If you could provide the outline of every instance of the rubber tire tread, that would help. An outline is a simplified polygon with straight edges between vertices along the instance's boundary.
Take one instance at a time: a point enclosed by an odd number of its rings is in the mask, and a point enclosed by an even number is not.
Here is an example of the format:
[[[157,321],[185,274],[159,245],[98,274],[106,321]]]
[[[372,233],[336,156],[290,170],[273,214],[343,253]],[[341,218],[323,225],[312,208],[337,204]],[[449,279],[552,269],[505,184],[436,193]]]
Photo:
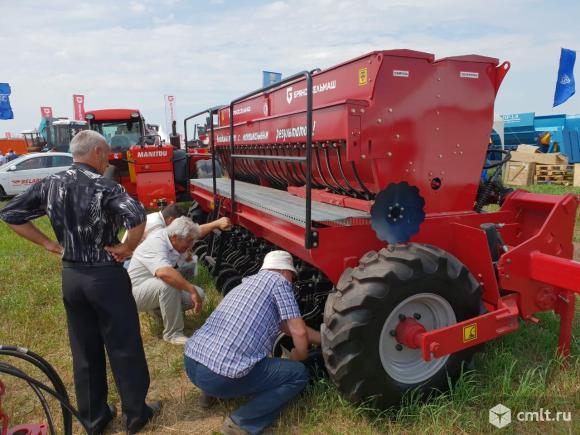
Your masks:
[[[380,252],[372,251],[361,258],[358,267],[346,269],[337,283],[336,291],[328,297],[325,307],[323,324],[321,328],[323,357],[330,377],[341,393],[353,403],[366,402],[377,408],[385,408],[398,405],[406,391],[418,388],[428,396],[434,390],[445,390],[448,386],[448,375],[453,381],[460,375],[463,363],[470,363],[475,349],[469,348],[451,355],[444,366],[430,378],[418,384],[405,384],[392,379],[384,369],[380,359],[379,346],[380,334],[387,317],[398,304],[408,297],[418,293],[434,293],[446,299],[452,307],[458,322],[480,315],[481,287],[466,267],[457,258],[443,250],[429,245],[411,243],[395,246],[391,251],[384,248]]]

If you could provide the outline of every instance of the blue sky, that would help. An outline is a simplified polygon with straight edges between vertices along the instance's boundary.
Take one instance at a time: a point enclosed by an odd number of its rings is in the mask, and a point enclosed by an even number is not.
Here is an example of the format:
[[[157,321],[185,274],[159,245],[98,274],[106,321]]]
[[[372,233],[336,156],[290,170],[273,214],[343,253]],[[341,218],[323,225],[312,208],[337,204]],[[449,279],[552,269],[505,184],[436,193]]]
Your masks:
[[[390,1],[352,0],[289,0],[285,1],[229,0],[186,0],[75,1],[53,0],[49,2],[0,0],[0,45],[1,49],[0,82],[8,82],[12,87],[11,103],[15,113],[15,120],[0,122],[0,138],[7,131],[14,133],[39,126],[41,106],[52,106],[55,116],[72,116],[72,93],[85,94],[87,109],[122,107],[141,109],[149,122],[165,123],[163,94],[175,94],[178,125],[182,125],[183,118],[207,107],[225,103],[260,86],[262,70],[278,71],[286,75],[306,69],[325,68],[372,50],[406,48],[433,53],[438,57],[475,53],[510,61],[512,65],[496,99],[496,113],[531,112],[580,114],[580,95],[575,95],[564,105],[551,109],[561,46],[580,51],[580,1],[493,0],[394,0]],[[580,68],[576,65],[576,80],[580,81]]]

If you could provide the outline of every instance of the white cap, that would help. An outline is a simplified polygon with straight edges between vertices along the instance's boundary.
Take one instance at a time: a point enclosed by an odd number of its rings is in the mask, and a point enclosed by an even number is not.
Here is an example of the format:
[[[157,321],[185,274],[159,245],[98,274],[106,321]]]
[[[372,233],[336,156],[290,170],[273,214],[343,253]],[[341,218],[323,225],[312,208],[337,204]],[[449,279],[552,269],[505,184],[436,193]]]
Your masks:
[[[277,251],[272,251],[266,254],[264,258],[263,264],[260,270],[266,269],[289,270],[296,274],[298,274],[293,264],[293,260],[292,256],[288,252],[280,250],[275,250]]]

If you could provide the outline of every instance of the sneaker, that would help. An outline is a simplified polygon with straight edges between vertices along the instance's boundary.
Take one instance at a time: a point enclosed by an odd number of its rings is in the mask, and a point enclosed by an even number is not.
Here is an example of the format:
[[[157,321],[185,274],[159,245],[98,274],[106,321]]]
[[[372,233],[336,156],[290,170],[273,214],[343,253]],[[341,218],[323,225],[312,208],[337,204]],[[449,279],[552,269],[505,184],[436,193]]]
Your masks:
[[[202,409],[206,410],[212,407],[216,404],[217,400],[215,397],[206,394],[205,392],[201,391],[201,393],[198,401],[199,405]]]
[[[182,335],[176,335],[168,339],[164,339],[166,342],[177,345],[186,345],[184,344],[188,341],[188,337],[184,336],[186,335],[180,334]]]
[[[131,427],[127,427],[126,433],[130,435],[136,434],[140,432],[154,417],[160,413],[161,407],[161,401],[148,402],[147,405],[151,412],[149,416],[144,420],[135,424]],[[127,419],[124,414],[125,425]]]
[[[238,425],[228,416],[224,421],[222,425],[221,431],[223,435],[246,435],[250,434]]]

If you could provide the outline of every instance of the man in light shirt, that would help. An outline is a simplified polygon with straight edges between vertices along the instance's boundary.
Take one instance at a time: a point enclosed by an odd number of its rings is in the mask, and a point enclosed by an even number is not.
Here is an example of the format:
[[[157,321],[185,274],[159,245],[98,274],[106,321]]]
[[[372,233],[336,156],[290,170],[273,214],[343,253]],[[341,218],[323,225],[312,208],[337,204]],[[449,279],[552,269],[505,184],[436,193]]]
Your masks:
[[[147,214],[146,226],[140,243],[144,241],[148,235],[160,229],[163,229],[170,225],[175,219],[185,215],[185,211],[181,207],[176,204],[172,204],[159,211]],[[197,258],[192,257],[191,252],[187,252],[182,255],[177,264],[179,270],[186,279],[195,275],[197,268]],[[203,238],[215,229],[226,231],[231,230],[231,221],[226,216],[216,220],[199,226],[200,230],[200,234],[199,238]],[[125,267],[128,268],[130,264],[130,258],[125,263]],[[126,240],[124,236],[123,242]]]
[[[173,220],[166,228],[161,228],[150,233],[146,239],[135,249],[128,271],[132,284],[132,292],[139,312],[155,313],[160,311],[163,322],[163,339],[170,343],[183,345],[188,339],[183,333],[184,324],[183,317],[183,311],[193,308],[195,313],[200,313],[205,292],[188,281],[181,270],[176,268],[181,260],[192,263],[191,249],[194,241],[217,228],[227,230],[232,226],[229,220],[219,220],[200,226],[187,217],[183,216]]]

